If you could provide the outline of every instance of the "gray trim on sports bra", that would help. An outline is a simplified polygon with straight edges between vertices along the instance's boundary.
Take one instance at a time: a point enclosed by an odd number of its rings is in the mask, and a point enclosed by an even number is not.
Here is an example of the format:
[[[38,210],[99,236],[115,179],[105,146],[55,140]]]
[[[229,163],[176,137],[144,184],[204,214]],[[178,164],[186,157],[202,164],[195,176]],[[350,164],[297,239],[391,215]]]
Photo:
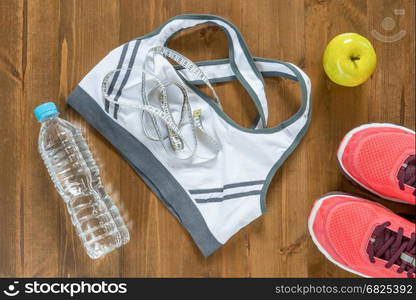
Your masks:
[[[241,228],[265,212],[266,206],[265,202],[268,188],[275,172],[299,143],[309,125],[311,112],[310,95],[310,82],[305,73],[292,64],[270,59],[253,58],[250,53],[239,31],[234,25],[220,17],[209,15],[182,15],[171,19],[150,34],[131,41],[112,52],[98,65],[104,68],[92,69],[66,101],[77,111],[111,143],[129,163],[136,172],[187,230],[203,254],[208,256],[219,248]],[[234,131],[234,138],[248,141],[245,148],[235,149],[237,155],[250,155],[251,146],[255,147],[263,142],[267,144],[262,150],[264,160],[259,163],[254,160],[246,162],[251,164],[246,177],[239,174],[233,174],[232,168],[225,172],[227,178],[217,181],[217,186],[208,186],[201,180],[184,188],[179,182],[191,182],[194,174],[187,172],[188,165],[184,164],[180,167],[179,161],[165,161],[163,156],[159,157],[146,140],[141,140],[141,134],[130,128],[133,112],[121,107],[128,107],[128,103],[119,103],[117,96],[123,93],[125,84],[136,62],[139,69],[149,50],[158,49],[173,51],[163,47],[169,39],[180,31],[198,24],[214,24],[225,31],[229,44],[229,59],[200,62],[195,64],[184,57],[175,61],[185,67],[174,66],[177,76],[169,64],[169,73],[186,85],[201,99],[199,103],[206,107],[205,101],[209,106],[209,112],[215,121],[220,124],[220,128]],[[196,87],[203,83],[212,88],[211,83],[232,81],[238,80],[252,98],[258,113],[257,128],[253,129],[242,127],[233,120],[206,94]],[[272,77],[283,77],[299,82],[301,93],[301,105],[297,112],[287,120],[271,128],[265,128],[268,112],[263,76]],[[216,157],[222,165],[226,164],[227,157],[231,157],[230,148],[224,148],[222,153]],[[221,218],[226,207],[236,215],[232,221]],[[163,110],[160,116],[178,136],[182,136],[178,129],[163,118]],[[240,201],[246,201],[247,206],[240,211],[233,206]],[[258,165],[262,166],[262,176],[251,176]],[[206,168],[208,176],[216,175],[212,171],[223,172],[218,168]],[[201,69],[206,69],[208,76],[198,76],[191,70],[198,70],[204,75]],[[150,110],[150,106],[135,104],[134,109]],[[117,76],[122,68],[112,69],[116,66],[125,66],[123,75]],[[114,99],[107,97],[114,89],[118,89]],[[96,82],[97,78],[101,78],[104,72],[102,84]],[[113,103],[113,114],[109,113],[110,103]],[[269,145],[277,153],[266,151]],[[210,207],[214,207],[217,212],[210,211]],[[108,85],[103,85],[107,78]],[[205,161],[198,161],[201,166]],[[153,112],[158,109],[152,106]],[[115,74],[112,78],[107,74]],[[221,75],[215,74],[221,70]],[[116,118],[119,111],[120,118]],[[136,81],[141,79],[136,76]]]
[[[153,154],[138,140],[106,114],[100,106],[82,88],[78,86],[67,99],[68,104],[78,112],[112,144],[128,162],[136,172],[187,230],[194,240],[204,256],[208,256],[223,245],[213,236],[200,212],[193,202],[189,195]],[[256,133],[260,131],[264,133],[271,133],[283,129],[301,117],[306,107],[306,87],[302,77],[298,71],[289,64],[285,64],[297,75],[301,84],[303,95],[301,107],[296,114],[288,120],[273,128],[253,129],[244,128],[237,124],[214,105],[211,106],[231,125],[249,133]],[[269,185],[275,173],[285,160],[296,147],[305,133],[309,124],[309,120],[291,145],[274,165],[267,176],[260,191],[256,192],[260,197],[262,213],[266,212],[266,196]],[[212,100],[198,89],[193,87],[198,94],[211,105]],[[264,76],[279,77],[280,72],[263,72]],[[211,199],[207,201],[222,201],[227,199]],[[261,59],[267,62],[276,62],[275,60]],[[208,200],[201,200],[202,204]]]

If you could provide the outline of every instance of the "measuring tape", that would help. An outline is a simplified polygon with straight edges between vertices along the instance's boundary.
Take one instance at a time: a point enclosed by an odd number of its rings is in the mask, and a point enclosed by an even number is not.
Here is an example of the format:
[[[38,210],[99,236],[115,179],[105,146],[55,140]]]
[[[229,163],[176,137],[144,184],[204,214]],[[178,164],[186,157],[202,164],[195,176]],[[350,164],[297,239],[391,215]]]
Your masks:
[[[177,158],[183,159],[187,159],[193,156],[196,150],[197,144],[197,137],[196,130],[200,131],[202,135],[206,137],[209,142],[213,147],[216,154],[221,148],[217,141],[207,133],[202,124],[202,109],[192,112],[187,89],[182,83],[171,81],[164,82],[150,70],[147,70],[150,61],[154,63],[155,56],[158,55],[171,59],[191,72],[197,79],[201,80],[208,86],[212,93],[214,102],[221,108],[221,103],[214,89],[206,76],[200,68],[189,59],[173,50],[162,46],[158,46],[150,49],[146,56],[141,73],[142,77],[141,82],[141,98],[142,104],[132,104],[115,101],[108,92],[112,77],[117,72],[132,70],[139,68],[136,66],[129,68],[121,68],[113,70],[106,75],[102,82],[102,92],[105,99],[111,103],[133,109],[142,111],[142,125],[144,133],[150,140],[159,141],[168,153],[174,153]],[[179,121],[177,123],[172,114],[168,99],[167,88],[172,85],[177,87],[181,92],[183,99]],[[192,135],[192,145],[189,145],[182,133],[182,129],[185,124],[190,124]],[[160,93],[158,97],[160,108],[151,105],[148,96],[156,91]],[[161,120],[165,125],[167,129],[167,137],[163,137],[160,129],[158,120]],[[148,76],[157,83],[150,91],[146,91],[146,83],[148,83]],[[178,155],[186,150],[184,149],[190,149],[189,155]],[[170,149],[164,142],[168,137],[170,144]],[[156,136],[151,134],[150,127],[156,132]],[[149,126],[147,117],[150,117],[151,127]]]

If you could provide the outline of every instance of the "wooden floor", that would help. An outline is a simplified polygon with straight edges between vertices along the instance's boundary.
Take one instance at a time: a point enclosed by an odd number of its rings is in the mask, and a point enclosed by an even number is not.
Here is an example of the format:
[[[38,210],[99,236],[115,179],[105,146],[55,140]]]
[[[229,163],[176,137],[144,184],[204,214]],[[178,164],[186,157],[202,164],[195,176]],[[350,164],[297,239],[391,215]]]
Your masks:
[[[270,0],[266,1],[196,0],[137,1],[131,0],[1,0],[0,6],[0,89],[2,97],[0,128],[0,276],[129,277],[339,277],[353,276],[329,262],[315,247],[308,234],[306,222],[313,201],[322,194],[337,190],[361,195],[379,202],[397,212],[415,214],[411,207],[377,199],[351,185],[341,174],[336,164],[335,153],[338,144],[345,133],[354,127],[367,122],[391,122],[415,129],[415,1],[382,1]],[[182,13],[204,13],[220,15],[234,23],[241,31],[253,55],[293,62],[305,70],[313,82],[313,119],[309,130],[300,145],[274,177],[267,196],[268,213],[239,232],[220,250],[208,258],[202,256],[187,233],[108,142],[63,101],[89,70],[110,50],[131,39],[148,33],[169,18]],[[119,201],[131,229],[131,241],[123,248],[97,261],[90,260],[84,252],[70,222],[62,201],[55,191],[37,151],[38,124],[32,114],[33,107],[47,100],[58,102],[62,117],[80,126],[101,167],[103,180],[112,197]],[[321,57],[325,46],[332,37],[343,32],[358,32],[371,40],[378,55],[377,70],[368,82],[357,88],[344,88],[331,83],[323,72]],[[220,30],[206,27],[184,32],[171,42],[169,46],[196,60],[228,57],[226,38]],[[280,79],[266,79],[271,125],[277,124],[295,113],[299,104],[296,84]],[[248,126],[255,116],[254,108],[244,90],[237,84],[217,85],[218,94],[224,99],[225,111],[239,123]],[[373,29],[387,36],[406,30],[405,37],[393,43],[380,42],[370,34]],[[381,21],[386,17],[392,17],[396,26],[390,32],[382,29]],[[395,9],[404,9],[404,15],[393,14]]]

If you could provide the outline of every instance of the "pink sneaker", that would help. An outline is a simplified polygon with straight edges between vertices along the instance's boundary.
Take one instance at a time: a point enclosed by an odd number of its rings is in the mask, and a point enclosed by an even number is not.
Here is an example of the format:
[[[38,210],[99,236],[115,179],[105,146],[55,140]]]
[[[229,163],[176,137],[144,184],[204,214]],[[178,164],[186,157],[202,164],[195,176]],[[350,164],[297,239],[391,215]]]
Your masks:
[[[338,161],[342,170],[346,176],[354,182],[376,195],[386,199],[416,205],[416,167],[415,132],[407,128],[392,124],[373,123],[360,126],[350,131],[343,139],[339,147],[337,155]]]
[[[416,262],[415,258],[416,248],[416,239],[415,224],[398,216],[389,210],[378,204],[346,194],[338,193],[331,193],[323,196],[315,202],[309,217],[308,226],[313,241],[321,252],[332,262],[338,266],[352,273],[365,277],[409,277],[414,278],[416,274]]]

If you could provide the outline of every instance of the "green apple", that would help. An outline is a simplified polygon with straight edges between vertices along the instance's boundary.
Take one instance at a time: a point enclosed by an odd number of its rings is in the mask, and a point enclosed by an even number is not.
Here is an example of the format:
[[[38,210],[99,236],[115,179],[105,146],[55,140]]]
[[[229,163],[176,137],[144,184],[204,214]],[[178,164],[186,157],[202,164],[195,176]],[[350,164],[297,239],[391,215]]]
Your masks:
[[[371,42],[359,34],[353,33],[343,33],[333,38],[326,47],[323,58],[323,66],[326,73],[331,80],[339,85],[351,87],[359,85],[365,82],[373,73],[376,67],[376,54]]]

